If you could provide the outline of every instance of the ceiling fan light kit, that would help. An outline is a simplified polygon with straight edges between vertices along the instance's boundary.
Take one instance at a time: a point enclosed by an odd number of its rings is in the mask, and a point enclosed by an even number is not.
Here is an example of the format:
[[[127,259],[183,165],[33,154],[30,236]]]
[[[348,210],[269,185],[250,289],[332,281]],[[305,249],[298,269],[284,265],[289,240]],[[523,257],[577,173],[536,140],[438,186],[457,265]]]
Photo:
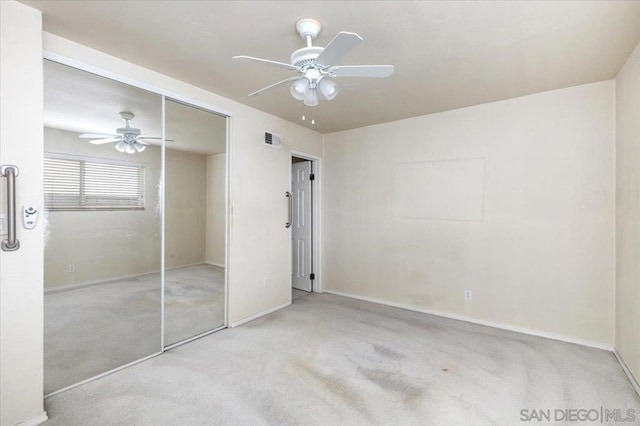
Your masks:
[[[335,98],[339,92],[339,88],[337,84],[333,81],[327,78],[322,78],[319,82],[319,87],[322,94],[327,100],[331,100]]]
[[[298,100],[304,100],[305,94],[309,89],[310,85],[310,81],[305,78],[300,78],[293,83],[290,88],[291,95]]]
[[[306,42],[307,46],[292,52],[290,59],[290,64],[246,56],[235,56],[231,59],[241,61],[252,62],[282,68],[299,73],[300,75],[283,80],[252,93],[248,96],[257,96],[263,92],[279,86],[290,83],[290,93],[292,97],[303,102],[306,106],[316,106],[321,98],[328,100],[334,99],[339,94],[339,88],[337,84],[332,78],[345,77],[371,77],[384,78],[390,76],[394,70],[393,65],[367,65],[345,66],[331,66],[337,60],[364,40],[358,34],[347,32],[341,32],[325,47],[313,46],[312,42],[320,32],[322,27],[316,19],[305,18],[300,20],[296,24],[296,29],[299,34]]]
[[[129,154],[133,154],[137,152],[141,152],[145,150],[146,149],[145,145],[144,145],[139,142],[135,142],[132,144],[127,143],[123,141],[122,141],[117,144],[116,144],[115,148],[120,152],[121,152]]]

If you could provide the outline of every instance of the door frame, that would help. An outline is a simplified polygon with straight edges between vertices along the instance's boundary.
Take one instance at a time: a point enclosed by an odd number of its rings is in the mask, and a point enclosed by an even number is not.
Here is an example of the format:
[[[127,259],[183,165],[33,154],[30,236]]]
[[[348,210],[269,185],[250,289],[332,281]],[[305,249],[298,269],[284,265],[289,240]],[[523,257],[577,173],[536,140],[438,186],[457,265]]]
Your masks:
[[[323,293],[323,268],[322,219],[322,175],[322,158],[318,156],[300,151],[291,150],[289,160],[289,183],[292,178],[291,166],[293,157],[301,158],[312,162],[312,169],[314,176],[312,187],[312,256],[314,279],[312,283],[312,293]],[[290,282],[291,288],[293,283]]]

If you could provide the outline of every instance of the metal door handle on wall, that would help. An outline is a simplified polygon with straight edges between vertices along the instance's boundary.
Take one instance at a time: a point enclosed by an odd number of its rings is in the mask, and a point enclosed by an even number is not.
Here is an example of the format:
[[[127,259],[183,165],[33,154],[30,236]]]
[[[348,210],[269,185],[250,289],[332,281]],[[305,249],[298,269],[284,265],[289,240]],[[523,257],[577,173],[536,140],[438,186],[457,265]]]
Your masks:
[[[7,220],[8,238],[1,242],[1,247],[3,251],[15,251],[19,249],[20,244],[16,237],[16,210],[15,203],[16,205],[15,192],[15,180],[18,175],[18,167],[13,165],[2,165],[0,168],[0,176],[7,178]]]
[[[292,195],[288,190],[285,194],[288,199],[288,221],[285,225],[286,228],[290,228],[292,224],[292,219],[293,211],[292,213],[293,208],[292,203]]]

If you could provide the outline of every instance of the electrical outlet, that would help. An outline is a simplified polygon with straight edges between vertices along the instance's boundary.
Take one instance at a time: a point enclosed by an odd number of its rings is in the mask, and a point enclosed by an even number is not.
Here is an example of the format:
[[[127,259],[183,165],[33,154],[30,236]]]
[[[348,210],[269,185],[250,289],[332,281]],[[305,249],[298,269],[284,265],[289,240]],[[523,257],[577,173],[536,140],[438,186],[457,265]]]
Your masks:
[[[73,264],[69,264],[68,268],[68,272],[70,273],[74,273],[75,271],[75,265]]]
[[[264,278],[263,281],[263,288],[268,288],[269,284],[269,278]]]
[[[470,290],[465,290],[464,292],[464,296],[465,300],[470,301],[472,300],[472,291]]]

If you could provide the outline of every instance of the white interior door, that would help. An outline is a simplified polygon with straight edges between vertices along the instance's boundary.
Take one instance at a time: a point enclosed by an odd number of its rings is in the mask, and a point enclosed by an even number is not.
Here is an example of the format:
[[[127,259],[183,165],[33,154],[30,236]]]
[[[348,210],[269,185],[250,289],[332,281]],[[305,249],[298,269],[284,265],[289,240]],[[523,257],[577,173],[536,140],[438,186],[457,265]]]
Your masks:
[[[312,282],[311,278],[312,268],[312,207],[311,184],[312,163],[311,160],[292,164],[292,265],[292,284],[293,288],[310,292],[312,289]]]

